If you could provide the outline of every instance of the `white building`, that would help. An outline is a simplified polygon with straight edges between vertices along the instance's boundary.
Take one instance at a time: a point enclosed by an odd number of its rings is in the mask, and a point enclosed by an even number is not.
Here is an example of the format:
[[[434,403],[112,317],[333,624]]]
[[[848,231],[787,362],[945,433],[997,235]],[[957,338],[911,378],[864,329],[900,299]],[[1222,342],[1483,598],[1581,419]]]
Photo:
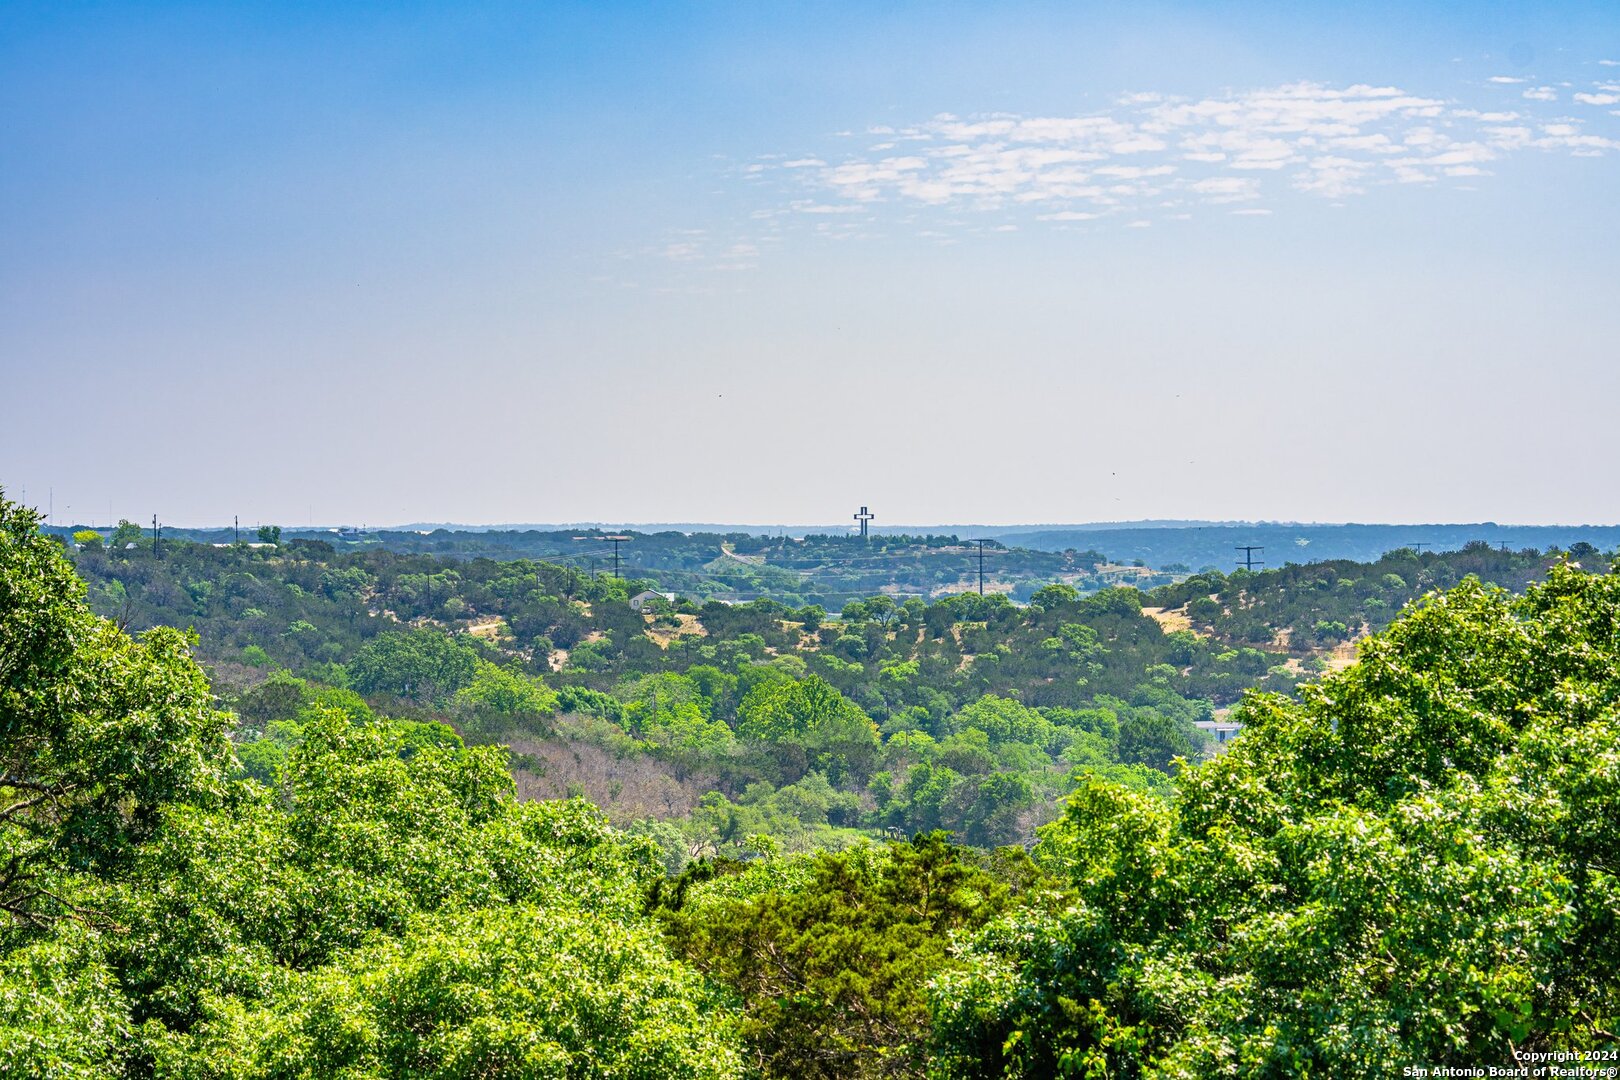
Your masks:
[[[643,591],[630,598],[629,603],[632,609],[637,612],[641,612],[645,606],[651,602],[659,600],[674,602],[676,598],[676,593],[668,592]]]
[[[1216,753],[1220,753],[1224,751],[1231,740],[1241,732],[1243,724],[1226,719],[1212,719],[1208,720],[1193,721],[1195,726],[1209,734],[1214,741]]]

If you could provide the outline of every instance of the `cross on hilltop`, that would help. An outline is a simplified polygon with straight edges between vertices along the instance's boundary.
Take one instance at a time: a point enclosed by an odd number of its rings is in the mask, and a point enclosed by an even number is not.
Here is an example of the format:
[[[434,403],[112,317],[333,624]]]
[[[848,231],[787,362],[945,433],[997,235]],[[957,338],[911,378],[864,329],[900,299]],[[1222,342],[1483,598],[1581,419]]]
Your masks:
[[[853,515],[854,520],[859,521],[860,533],[861,538],[865,539],[868,535],[868,523],[876,518],[870,511],[867,506],[862,505],[858,514]]]

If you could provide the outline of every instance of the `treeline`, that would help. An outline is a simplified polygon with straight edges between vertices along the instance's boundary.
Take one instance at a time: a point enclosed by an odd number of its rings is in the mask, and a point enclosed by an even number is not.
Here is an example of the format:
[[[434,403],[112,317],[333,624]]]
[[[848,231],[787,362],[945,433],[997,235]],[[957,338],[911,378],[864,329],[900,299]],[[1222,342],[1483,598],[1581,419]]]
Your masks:
[[[1405,547],[1366,563],[1341,560],[1287,566],[1260,572],[1237,571],[1227,576],[1210,570],[1150,591],[1148,603],[1184,611],[1195,627],[1230,643],[1260,644],[1304,652],[1346,641],[1387,627],[1411,598],[1434,590],[1451,588],[1469,576],[1519,592],[1545,575],[1550,565],[1566,557],[1593,571],[1606,572],[1612,560],[1589,545],[1580,542],[1567,552],[1507,551],[1476,541],[1458,551],[1423,553]]]
[[[505,530],[355,531],[283,529],[269,526],[239,534],[242,541],[327,545],[337,553],[386,551],[404,555],[429,555],[452,562],[533,560],[573,566],[587,572],[611,570],[617,554],[629,577],[655,576],[664,586],[701,602],[706,599],[745,600],[766,596],[796,606],[818,604],[836,611],[846,602],[882,592],[929,597],[973,587],[977,580],[977,549],[950,535],[770,537],[739,533],[636,532],[613,535],[599,530],[556,532]],[[1120,573],[1106,581],[1095,572],[1107,559],[1095,550],[1048,552],[995,546],[988,548],[986,568],[990,587],[1022,601],[1043,584],[1064,579],[1087,592],[1119,581]],[[111,531],[58,529],[55,535],[78,540],[91,549],[150,550],[153,535],[126,521]],[[163,530],[168,544],[226,545],[239,535],[231,529]],[[1131,582],[1145,586],[1173,581],[1175,575],[1158,573],[1139,566],[1121,573]],[[623,536],[621,544],[607,542],[606,535]]]

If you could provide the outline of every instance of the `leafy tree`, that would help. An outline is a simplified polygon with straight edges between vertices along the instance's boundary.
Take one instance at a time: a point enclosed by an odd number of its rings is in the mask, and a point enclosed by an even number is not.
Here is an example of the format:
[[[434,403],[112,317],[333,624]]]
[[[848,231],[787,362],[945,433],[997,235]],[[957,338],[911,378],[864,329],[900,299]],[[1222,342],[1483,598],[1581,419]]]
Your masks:
[[[116,528],[113,532],[109,544],[115,550],[124,550],[127,544],[137,543],[141,538],[142,534],[141,527],[125,519],[120,519]]]
[[[929,834],[910,842],[815,856],[787,870],[768,863],[696,888],[676,887],[677,904],[663,914],[678,953],[738,993],[746,1009],[743,1030],[765,1076],[833,1078],[922,1075],[928,1022],[927,982],[950,964],[949,939],[951,932],[977,926],[1007,906],[1011,891],[968,852],[949,845],[941,834]],[[704,865],[688,871],[688,879],[700,882],[715,870]]]
[[[556,711],[558,696],[539,678],[479,659],[476,663],[471,681],[456,693],[456,701],[462,705],[491,712],[503,717],[532,716],[546,716]]]
[[[472,683],[478,672],[478,654],[475,649],[439,631],[418,629],[380,634],[360,650],[348,667],[354,687],[362,693],[385,692],[428,699],[449,696]]]
[[[426,1075],[455,1078],[621,1076],[630,1080],[720,1080],[745,1075],[734,1029],[714,991],[685,966],[672,964],[654,928],[626,928],[585,912],[518,905],[419,920],[401,937],[385,939],[346,957],[343,963],[294,977],[273,997],[244,1011],[220,1009],[195,1036],[158,1041],[155,1056],[160,1068],[176,1075],[203,1075],[203,1062],[230,1062],[251,1075],[387,1077]]]
[[[804,755],[800,765],[791,764],[791,757],[779,757],[796,778],[811,767],[835,777],[868,775],[875,761],[879,742],[876,727],[863,711],[822,678],[812,675],[803,680],[763,683],[749,692],[739,707],[738,735],[775,748],[797,749]]]
[[[94,914],[76,900],[78,874],[113,871],[158,827],[164,806],[177,801],[207,802],[221,797],[232,760],[223,715],[215,710],[206,680],[188,655],[190,641],[178,630],[158,628],[135,641],[87,610],[84,585],[62,559],[60,547],[39,533],[36,514],[0,497],[0,807],[0,917],[13,925],[44,925],[65,917],[91,918]]]
[[[1080,597],[1079,592],[1072,586],[1060,583],[1053,583],[1037,590],[1031,597],[1029,602],[1034,608],[1049,609],[1076,603]]]

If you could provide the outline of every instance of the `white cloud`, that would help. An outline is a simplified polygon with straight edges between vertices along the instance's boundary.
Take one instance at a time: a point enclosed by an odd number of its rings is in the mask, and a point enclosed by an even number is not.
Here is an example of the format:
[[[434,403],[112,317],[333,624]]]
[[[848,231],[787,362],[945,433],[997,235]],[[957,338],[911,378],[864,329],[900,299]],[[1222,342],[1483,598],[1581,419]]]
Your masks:
[[[1163,165],[1150,167],[1138,166],[1110,166],[1099,168],[1095,170],[1096,175],[1122,179],[1133,179],[1169,175],[1176,171],[1174,166]]]
[[[1246,208],[1229,211],[1230,214],[1241,216],[1268,216],[1274,212],[1269,209],[1259,208]]]
[[[1339,155],[1323,155],[1310,160],[1304,170],[1294,174],[1294,186],[1299,190],[1333,198],[1363,193],[1365,176],[1374,168],[1373,163]]]
[[[833,204],[819,203],[807,200],[800,200],[791,204],[791,209],[797,212],[813,214],[844,214],[859,213],[863,211],[862,207],[849,204]]]
[[[1211,202],[1220,203],[1251,200],[1259,198],[1259,180],[1247,177],[1223,177],[1206,178],[1190,184],[1190,190],[1197,194],[1204,196]]]
[[[911,125],[867,128],[884,142],[827,156],[761,158],[757,167],[786,187],[785,212],[815,215],[862,213],[873,219],[901,210],[949,230],[996,228],[969,224],[968,215],[1029,213],[1031,220],[1059,223],[1112,219],[1127,227],[1145,227],[1199,205],[1246,204],[1233,212],[1267,210],[1266,200],[1289,189],[1335,202],[1388,185],[1437,185],[1483,175],[1502,158],[1531,149],[1589,157],[1620,149],[1620,141],[1609,138],[1606,117],[1597,117],[1598,131],[1572,118],[1540,119],[1527,112],[1465,107],[1463,103],[1370,84],[1335,86],[1305,82],[1199,98],[1137,93],[1117,97],[1105,111],[1078,115],[940,114]],[[1620,83],[1595,82],[1572,98],[1581,105],[1620,105]],[[1556,87],[1530,84],[1521,93],[1530,102],[1558,101]],[[1489,81],[1514,85],[1532,81],[1504,74]]]

